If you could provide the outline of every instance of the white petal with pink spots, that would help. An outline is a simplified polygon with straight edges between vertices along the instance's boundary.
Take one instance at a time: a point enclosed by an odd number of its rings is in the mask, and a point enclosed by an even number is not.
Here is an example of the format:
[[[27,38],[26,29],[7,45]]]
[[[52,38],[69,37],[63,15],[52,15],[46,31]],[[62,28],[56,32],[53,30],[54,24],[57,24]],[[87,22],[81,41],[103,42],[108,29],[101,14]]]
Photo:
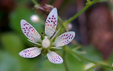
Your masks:
[[[58,31],[55,33],[56,28],[57,24],[57,20],[58,18],[57,13],[57,9],[55,8],[54,7],[48,16],[45,23],[45,34],[46,34],[45,38],[41,40],[41,36],[40,35],[35,29],[32,25],[30,25],[27,21],[22,19],[21,22],[21,28],[24,34],[28,39],[28,41],[29,41],[35,44],[36,45],[40,46],[40,48],[36,47],[28,48],[23,50],[18,54],[22,57],[27,58],[33,58],[41,54],[41,52],[44,52],[42,51],[46,49],[47,51],[48,49],[47,56],[48,60],[53,63],[55,64],[59,64],[63,63],[63,61],[62,57],[55,52],[54,51],[50,51],[50,48],[55,49],[61,49],[60,45],[61,46],[62,46],[66,45],[71,42],[74,38],[75,36],[75,32],[69,31],[71,32],[66,32],[62,34],[55,39],[55,42],[50,42],[49,38],[50,39],[51,36],[51,40],[55,37],[58,32]],[[50,45],[52,44],[56,45],[54,46]],[[39,42],[41,43],[38,43]]]
[[[26,58],[33,58],[37,56],[41,53],[41,48],[33,47],[31,48],[29,48],[25,49],[19,53],[20,56]]]

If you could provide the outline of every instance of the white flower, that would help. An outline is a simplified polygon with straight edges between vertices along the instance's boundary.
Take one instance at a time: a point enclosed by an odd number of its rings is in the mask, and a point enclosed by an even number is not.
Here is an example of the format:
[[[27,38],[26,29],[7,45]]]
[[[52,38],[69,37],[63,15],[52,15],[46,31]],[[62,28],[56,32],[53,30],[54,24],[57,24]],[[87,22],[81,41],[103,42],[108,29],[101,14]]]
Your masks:
[[[57,64],[61,64],[63,61],[63,60],[56,52],[55,53],[53,49],[61,49],[58,47],[66,45],[71,42],[74,38],[75,36],[75,32],[69,31],[71,32],[66,32],[59,36],[53,41],[53,39],[57,33],[58,31],[55,33],[56,28],[57,24],[57,17],[58,19],[57,14],[57,9],[55,8],[53,9],[52,10],[48,16],[46,20],[45,27],[45,37],[41,37],[39,33],[36,31],[34,27],[30,25],[27,21],[23,20],[21,20],[21,28],[23,32],[30,42],[34,43],[36,46],[37,47],[28,48],[20,52],[19,55],[25,58],[33,58],[37,56],[42,52],[42,54],[47,54],[47,58],[48,58],[50,62]]]

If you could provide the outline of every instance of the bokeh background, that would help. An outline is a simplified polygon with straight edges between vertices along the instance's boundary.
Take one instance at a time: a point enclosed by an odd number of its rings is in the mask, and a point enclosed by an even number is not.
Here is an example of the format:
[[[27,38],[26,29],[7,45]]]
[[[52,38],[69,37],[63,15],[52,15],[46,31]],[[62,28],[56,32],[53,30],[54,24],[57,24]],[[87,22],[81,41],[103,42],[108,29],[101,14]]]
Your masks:
[[[48,60],[45,55],[45,57],[44,57],[41,55],[37,57],[32,59],[28,59],[20,57],[18,54],[20,51],[26,48],[32,47],[33,45],[34,44],[30,43],[24,35],[22,31],[21,32],[20,21],[21,19],[25,19],[26,20],[35,27],[40,34],[44,31],[44,25],[46,18],[47,15],[40,10],[36,10],[35,11],[33,2],[30,0],[0,0],[0,71],[65,71],[64,66],[63,64],[58,65],[50,63]],[[83,13],[76,19],[67,25],[68,29],[76,32],[76,36],[73,42],[72,40],[72,43],[74,43],[69,45],[70,49],[73,48],[80,48],[75,51],[82,55],[92,60],[99,62],[104,62],[110,65],[112,65],[113,59],[112,49],[113,49],[113,6],[113,0],[102,0],[97,3],[94,4]],[[64,21],[68,19],[80,11],[85,6],[86,2],[86,0],[35,0],[42,6],[46,5],[44,4],[48,4],[52,5],[58,9],[58,13],[59,15]],[[91,66],[93,66],[93,64],[88,62],[84,60],[79,60],[73,55],[67,52],[66,59],[70,71],[85,71],[85,69]],[[92,71],[113,71],[110,69],[106,68],[96,67],[96,68],[89,70]],[[58,52],[62,57],[62,50],[59,50]]]

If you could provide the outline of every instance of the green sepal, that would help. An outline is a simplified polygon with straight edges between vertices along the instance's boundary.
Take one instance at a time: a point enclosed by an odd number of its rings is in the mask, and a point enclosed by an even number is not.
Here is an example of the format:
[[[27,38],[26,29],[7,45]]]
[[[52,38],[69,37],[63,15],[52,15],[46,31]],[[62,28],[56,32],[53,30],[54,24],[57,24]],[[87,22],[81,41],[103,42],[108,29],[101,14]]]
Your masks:
[[[43,57],[44,56],[48,53],[48,50],[46,49],[42,49],[41,54],[42,52]]]

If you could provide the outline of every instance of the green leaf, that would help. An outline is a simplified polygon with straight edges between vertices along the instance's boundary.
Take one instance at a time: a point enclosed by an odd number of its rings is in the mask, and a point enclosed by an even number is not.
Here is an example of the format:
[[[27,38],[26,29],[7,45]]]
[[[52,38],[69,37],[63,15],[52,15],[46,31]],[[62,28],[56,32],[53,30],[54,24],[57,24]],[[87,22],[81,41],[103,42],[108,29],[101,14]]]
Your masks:
[[[19,61],[7,52],[5,51],[1,51],[0,49],[0,71],[21,71],[21,67]]]
[[[3,63],[6,61],[7,62],[6,65],[9,65],[7,64],[11,65],[11,63],[8,63],[12,61],[8,61],[13,57],[16,57],[14,58],[20,63],[18,63],[14,65],[16,66],[20,65],[21,70],[17,70],[19,69],[15,70],[15,67],[14,70],[11,70],[11,71],[26,71],[31,71],[35,70],[35,66],[33,65],[36,65],[36,61],[38,60],[34,59],[36,60],[32,59],[26,59],[22,57],[20,57],[18,53],[24,49],[25,47],[23,44],[23,42],[20,37],[16,34],[12,33],[5,33],[0,36],[0,37],[2,45],[2,47],[8,52],[3,52],[5,53],[3,54],[8,53],[10,54],[9,57],[3,59],[1,59],[5,61]],[[10,69],[10,68],[13,69],[13,67],[15,66],[10,67],[10,65],[9,68]],[[1,56],[0,57],[2,58],[5,56],[3,55]],[[4,71],[5,70],[0,70],[0,71]],[[9,56],[7,54],[5,55]],[[11,55],[12,57],[10,57]],[[13,59],[11,60],[13,61]],[[10,71],[8,70],[6,71]],[[15,60],[14,62],[15,63]]]
[[[22,41],[20,37],[17,35],[13,33],[5,33],[3,34],[2,34],[0,38],[1,38],[1,42],[3,46],[3,48],[4,48],[13,55],[18,56],[18,53],[24,48],[26,47],[24,46]]]

